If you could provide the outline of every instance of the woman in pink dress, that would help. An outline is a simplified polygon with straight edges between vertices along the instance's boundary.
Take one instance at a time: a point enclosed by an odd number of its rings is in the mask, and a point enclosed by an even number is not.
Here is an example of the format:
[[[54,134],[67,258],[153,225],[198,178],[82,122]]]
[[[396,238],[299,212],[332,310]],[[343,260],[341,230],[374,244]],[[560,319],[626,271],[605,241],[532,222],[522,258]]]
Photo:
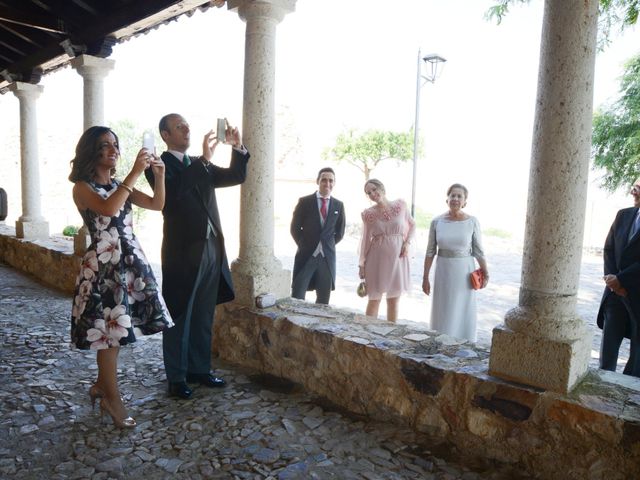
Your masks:
[[[360,248],[359,277],[366,281],[368,300],[366,311],[367,316],[377,317],[382,296],[386,294],[388,321],[397,321],[400,294],[411,289],[409,258],[409,246],[415,230],[415,222],[409,213],[405,202],[401,199],[390,201],[386,198],[384,185],[378,179],[369,179],[364,186],[365,194],[376,204],[362,212],[363,228]]]

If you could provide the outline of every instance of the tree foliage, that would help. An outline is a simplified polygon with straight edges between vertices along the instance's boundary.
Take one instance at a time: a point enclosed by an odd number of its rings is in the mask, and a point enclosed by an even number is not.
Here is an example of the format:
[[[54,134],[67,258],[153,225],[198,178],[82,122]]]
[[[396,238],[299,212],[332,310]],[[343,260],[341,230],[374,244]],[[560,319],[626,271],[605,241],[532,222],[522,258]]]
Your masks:
[[[121,119],[110,124],[110,128],[118,135],[120,150],[120,158],[116,167],[116,177],[123,180],[128,174],[132,168],[137,155],[142,146],[143,129],[138,125],[129,119]],[[135,187],[141,190],[151,191],[145,178],[142,174],[136,182]],[[161,140],[158,134],[154,132],[156,150],[159,155],[161,150],[158,146],[162,145]]]
[[[618,27],[620,32],[627,27],[636,24],[638,19],[640,8],[640,0],[600,0],[599,3],[599,45],[601,48],[607,45],[610,41],[611,33],[614,28]],[[488,20],[495,20],[499,25],[507,14],[511,5],[529,3],[531,0],[497,0],[496,4],[489,8],[485,15]]]
[[[372,171],[380,162],[391,159],[402,162],[413,158],[413,131],[396,133],[391,131],[369,130],[360,134],[352,129],[347,132],[339,134],[333,147],[324,151],[324,159],[331,157],[339,161],[344,161],[360,169],[364,173],[365,181],[369,179]]]
[[[110,123],[109,126],[118,136],[120,151],[120,158],[116,166],[116,177],[122,181],[129,174],[139,151],[142,147],[142,143],[143,129],[138,125],[129,119],[122,119]],[[135,184],[135,188],[151,194],[152,190],[147,181],[144,175],[140,175]],[[135,206],[132,206],[135,223],[140,223],[143,219],[145,215],[145,209]],[[162,143],[158,133],[154,132],[156,151],[159,155],[159,147]]]
[[[606,189],[613,192],[619,188],[626,188],[640,176],[640,55],[636,55],[626,63],[624,72],[620,82],[620,96],[614,103],[596,112],[594,116],[593,127],[592,154],[594,161],[594,169],[600,169],[605,171],[602,179],[602,186]]]

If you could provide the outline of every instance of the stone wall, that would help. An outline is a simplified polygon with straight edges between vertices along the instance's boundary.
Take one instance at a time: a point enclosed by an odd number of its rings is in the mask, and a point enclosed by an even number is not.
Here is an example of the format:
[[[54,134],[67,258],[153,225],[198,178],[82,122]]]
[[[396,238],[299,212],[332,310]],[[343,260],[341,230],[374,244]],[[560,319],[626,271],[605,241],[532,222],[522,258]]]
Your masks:
[[[49,238],[45,240],[27,240],[16,238],[14,229],[0,224],[0,261],[29,274],[46,284],[68,293],[73,293],[75,282],[80,266],[81,258],[73,254],[73,242],[65,238]]]
[[[233,304],[221,305],[215,324],[214,351],[223,359],[303,384],[306,388],[355,413],[405,424],[430,435],[439,442],[446,440],[470,457],[489,458],[512,464],[534,476],[547,479],[621,479],[640,478],[640,379],[592,369],[579,386],[566,396],[506,382],[488,375],[488,348],[466,343],[428,330],[425,325],[416,323],[396,325],[355,314],[293,300],[286,300],[269,309],[255,310]]]

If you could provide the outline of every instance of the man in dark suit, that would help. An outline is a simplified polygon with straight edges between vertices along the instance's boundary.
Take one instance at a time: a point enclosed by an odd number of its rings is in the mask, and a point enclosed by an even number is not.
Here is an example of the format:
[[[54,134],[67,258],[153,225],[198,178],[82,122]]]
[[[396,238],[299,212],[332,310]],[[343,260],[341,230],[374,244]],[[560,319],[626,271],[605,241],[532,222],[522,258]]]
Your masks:
[[[600,368],[615,371],[617,363],[619,349],[624,337],[630,338],[630,356],[622,373],[640,377],[640,217],[640,184],[635,184],[630,191],[634,198],[634,207],[623,209],[618,212],[607,237],[603,253],[604,261],[604,278],[606,285],[597,318],[597,325],[603,329],[600,356]]]
[[[242,143],[238,129],[227,126],[225,141],[233,146],[230,167],[224,168],[209,163],[219,142],[212,130],[206,134],[203,141],[203,156],[189,157],[186,152],[190,144],[190,128],[184,118],[176,113],[164,116],[159,123],[160,134],[168,147],[161,157],[165,164],[166,201],[163,210],[164,223],[161,255],[163,280],[162,293],[176,326],[163,333],[163,354],[170,395],[186,399],[191,397],[192,391],[187,383],[198,383],[208,387],[223,387],[226,381],[211,374],[211,350],[212,326],[216,305],[233,300],[234,292],[226,255],[215,192],[216,188],[238,185],[245,181],[249,155]],[[151,170],[144,172],[153,187],[154,179]]]
[[[316,303],[329,304],[331,290],[335,289],[336,267],[336,258],[335,245],[342,239],[345,229],[345,216],[343,203],[330,195],[335,183],[335,174],[333,169],[327,167],[320,170],[317,177],[318,191],[310,195],[300,198],[294,211],[290,229],[291,234],[298,247],[294,263],[291,297],[305,300],[306,290],[316,290]]]

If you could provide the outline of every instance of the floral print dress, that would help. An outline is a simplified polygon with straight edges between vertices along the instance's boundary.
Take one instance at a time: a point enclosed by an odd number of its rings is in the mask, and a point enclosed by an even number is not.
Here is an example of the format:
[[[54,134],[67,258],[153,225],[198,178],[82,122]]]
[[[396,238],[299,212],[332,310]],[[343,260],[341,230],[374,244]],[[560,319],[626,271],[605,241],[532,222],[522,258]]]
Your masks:
[[[90,231],[91,243],[83,258],[75,289],[71,320],[71,339],[76,348],[98,350],[135,342],[137,334],[148,335],[157,333],[173,325],[172,320],[159,291],[157,283],[148,261],[133,233],[132,224],[132,204],[128,198],[120,211],[113,217],[100,215],[88,209],[80,212],[85,224]],[[102,197],[107,198],[116,190],[120,182],[114,179],[108,186],[89,182],[90,186]]]

